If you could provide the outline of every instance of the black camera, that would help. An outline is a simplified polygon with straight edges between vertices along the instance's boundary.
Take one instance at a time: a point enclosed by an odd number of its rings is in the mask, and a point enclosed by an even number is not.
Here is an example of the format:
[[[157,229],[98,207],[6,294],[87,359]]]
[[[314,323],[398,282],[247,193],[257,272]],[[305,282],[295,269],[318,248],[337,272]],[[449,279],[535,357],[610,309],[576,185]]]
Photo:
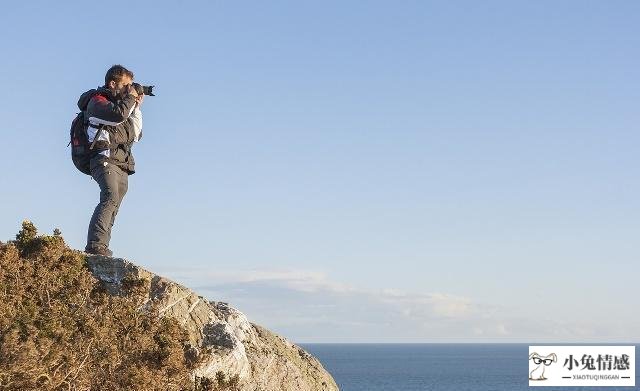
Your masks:
[[[135,89],[138,95],[142,95],[142,94],[150,96],[155,96],[152,91],[154,86],[144,86],[138,83],[133,82],[132,85]]]

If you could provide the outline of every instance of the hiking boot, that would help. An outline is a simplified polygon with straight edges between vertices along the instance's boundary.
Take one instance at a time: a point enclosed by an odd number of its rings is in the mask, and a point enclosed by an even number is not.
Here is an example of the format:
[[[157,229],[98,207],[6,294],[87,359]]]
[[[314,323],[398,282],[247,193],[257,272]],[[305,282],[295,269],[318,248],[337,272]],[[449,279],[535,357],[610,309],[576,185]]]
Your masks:
[[[93,247],[85,249],[85,252],[89,254],[107,256],[112,256],[112,251],[105,247]]]

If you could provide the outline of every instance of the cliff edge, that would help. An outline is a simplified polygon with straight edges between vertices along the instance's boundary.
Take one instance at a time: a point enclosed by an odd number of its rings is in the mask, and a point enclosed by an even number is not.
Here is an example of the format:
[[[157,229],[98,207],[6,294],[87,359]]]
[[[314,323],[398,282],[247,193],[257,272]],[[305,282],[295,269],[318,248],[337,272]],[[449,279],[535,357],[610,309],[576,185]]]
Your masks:
[[[338,390],[337,384],[317,359],[298,346],[268,330],[249,321],[243,313],[224,302],[208,300],[189,289],[166,278],[154,274],[122,258],[87,255],[87,266],[94,276],[103,283],[109,292],[114,295],[123,294],[123,280],[129,278],[145,280],[145,306],[152,304],[158,305],[159,315],[176,319],[181,326],[187,330],[191,346],[199,351],[211,349],[212,355],[193,372],[193,376],[213,378],[221,371],[228,378],[238,377],[240,390],[260,390],[323,391]]]

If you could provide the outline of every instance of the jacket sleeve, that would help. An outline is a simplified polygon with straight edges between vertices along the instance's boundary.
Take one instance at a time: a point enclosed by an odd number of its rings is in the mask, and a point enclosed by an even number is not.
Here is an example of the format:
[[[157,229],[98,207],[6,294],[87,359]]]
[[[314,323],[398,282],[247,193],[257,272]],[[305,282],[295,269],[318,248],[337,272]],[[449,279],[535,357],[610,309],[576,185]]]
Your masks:
[[[139,107],[135,107],[130,117],[132,121],[133,126],[134,136],[133,142],[139,142],[142,137],[142,113]]]
[[[131,114],[135,106],[135,99],[132,95],[128,95],[124,98],[114,103],[110,101],[105,97],[101,95],[95,95],[89,102],[87,108],[88,118],[92,123],[116,126],[125,121]]]

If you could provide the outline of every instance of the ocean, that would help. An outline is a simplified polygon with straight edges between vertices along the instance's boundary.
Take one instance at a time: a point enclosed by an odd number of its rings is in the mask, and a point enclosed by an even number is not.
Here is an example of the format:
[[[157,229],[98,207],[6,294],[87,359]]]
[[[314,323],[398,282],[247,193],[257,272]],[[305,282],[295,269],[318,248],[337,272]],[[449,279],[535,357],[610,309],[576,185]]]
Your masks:
[[[362,344],[324,343],[320,344],[298,344],[303,348],[316,357],[334,378],[342,391],[422,391],[431,390],[454,391],[504,391],[530,390],[534,388],[528,386],[528,344],[493,343],[481,344],[451,344],[447,343],[425,344]],[[543,387],[538,390],[586,390],[591,391],[636,390],[640,384],[636,375],[636,387]],[[543,345],[538,342],[530,345]]]

